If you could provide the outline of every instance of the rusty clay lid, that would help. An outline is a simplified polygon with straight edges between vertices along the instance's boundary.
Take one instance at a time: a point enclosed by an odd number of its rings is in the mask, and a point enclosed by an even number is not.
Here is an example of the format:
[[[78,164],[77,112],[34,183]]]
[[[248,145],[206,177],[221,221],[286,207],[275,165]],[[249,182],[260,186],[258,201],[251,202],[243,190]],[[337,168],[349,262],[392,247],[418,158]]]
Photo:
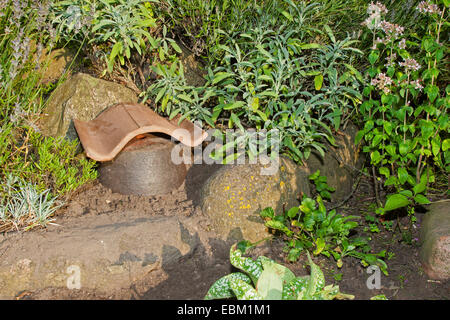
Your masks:
[[[179,125],[180,114],[170,120],[160,116],[145,105],[134,103],[121,103],[111,107],[104,111],[94,119],[86,122],[74,119],[74,124],[87,156],[97,161],[110,161],[124,148],[127,143],[135,137],[146,133],[157,132],[166,134],[176,139],[187,146],[194,147],[203,142],[207,138],[207,133],[185,118]]]

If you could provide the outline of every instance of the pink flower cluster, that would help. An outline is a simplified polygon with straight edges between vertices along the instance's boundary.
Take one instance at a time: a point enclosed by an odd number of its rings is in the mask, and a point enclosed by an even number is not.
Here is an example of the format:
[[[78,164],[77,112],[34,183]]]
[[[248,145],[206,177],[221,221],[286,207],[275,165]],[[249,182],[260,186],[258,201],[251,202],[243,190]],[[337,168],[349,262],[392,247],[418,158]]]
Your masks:
[[[382,14],[386,14],[389,12],[388,11],[384,5],[379,2],[374,3],[372,1],[368,7],[367,12],[370,16],[361,24],[367,26],[368,28],[372,30],[374,29],[378,29],[380,24]]]
[[[420,83],[420,79],[416,79],[418,80],[411,81],[411,85],[413,85],[415,89],[421,91],[423,88],[422,84]]]
[[[390,93],[390,89],[388,86],[392,85],[392,79],[388,76],[385,75],[385,73],[379,73],[376,78],[372,79],[371,84],[372,85],[377,86],[378,89],[382,91],[386,94]]]
[[[421,67],[419,63],[414,59],[410,58],[408,58],[403,61],[405,62],[399,62],[399,65],[405,67],[406,71],[408,72],[412,70],[414,71],[418,71]]]
[[[429,2],[430,1],[421,1],[416,9],[420,11],[419,12],[427,14],[435,14],[435,13],[439,15],[441,14],[441,11],[437,5]]]
[[[375,4],[372,2],[371,2],[368,7],[367,12],[369,15],[376,14],[387,14],[388,12],[386,6],[379,2],[376,2]]]
[[[381,21],[380,24],[381,29],[382,29],[387,36],[388,43],[392,40],[398,39],[402,34],[403,36],[404,28],[402,26],[385,21]]]

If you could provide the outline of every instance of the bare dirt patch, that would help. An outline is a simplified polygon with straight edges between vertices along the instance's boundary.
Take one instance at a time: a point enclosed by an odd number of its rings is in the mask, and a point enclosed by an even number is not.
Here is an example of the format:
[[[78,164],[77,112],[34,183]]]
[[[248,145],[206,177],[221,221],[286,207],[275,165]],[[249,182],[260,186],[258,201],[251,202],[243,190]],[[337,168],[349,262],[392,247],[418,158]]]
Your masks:
[[[208,243],[202,243],[189,257],[182,257],[178,264],[164,265],[164,260],[161,268],[149,274],[144,278],[117,292],[108,293],[82,289],[76,290],[48,288],[32,292],[23,292],[18,295],[18,299],[180,299],[202,299],[213,282],[222,276],[234,271],[227,258],[232,242],[213,237],[208,231],[208,220],[200,219]],[[325,257],[314,258],[324,272],[327,283],[335,283],[339,285],[342,292],[352,294],[358,299],[368,299],[374,295],[383,294],[389,299],[395,300],[424,299],[449,299],[450,281],[431,281],[425,274],[418,259],[419,249],[419,242],[413,241],[413,245],[401,242],[401,236],[380,228],[380,233],[370,233],[372,238],[371,245],[374,251],[387,250],[391,259],[387,260],[389,276],[382,275],[380,289],[368,290],[366,282],[370,275],[357,259],[345,258],[343,268],[338,269],[334,261]],[[132,212],[135,216],[183,216],[187,217],[195,215],[202,216],[201,210],[196,205],[198,192],[202,183],[212,173],[202,171],[203,176],[195,175],[195,179],[188,174],[187,182],[178,190],[167,195],[147,197],[143,196],[129,196],[117,194],[97,183],[86,186],[71,198],[67,206],[57,214],[56,223],[69,227],[77,224],[80,217],[106,215],[112,217]],[[287,263],[282,249],[284,245],[279,238],[260,245],[252,251],[252,256],[265,255],[288,266],[297,275],[306,275],[310,271],[305,267],[307,258],[302,256],[297,263]],[[373,198],[369,181],[361,184],[348,202],[338,211],[363,216],[368,211]],[[399,220],[402,226],[408,226],[408,217],[403,217]],[[358,234],[364,233],[365,222],[362,218]],[[413,239],[418,237],[419,229],[410,234]],[[417,213],[418,226],[424,213]]]

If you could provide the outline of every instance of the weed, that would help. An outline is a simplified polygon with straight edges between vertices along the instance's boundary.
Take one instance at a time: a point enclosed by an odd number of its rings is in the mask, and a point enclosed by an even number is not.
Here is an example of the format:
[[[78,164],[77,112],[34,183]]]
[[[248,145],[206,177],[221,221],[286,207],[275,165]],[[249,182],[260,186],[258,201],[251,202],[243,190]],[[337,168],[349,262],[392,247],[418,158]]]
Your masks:
[[[353,238],[349,237],[350,232],[359,225],[354,220],[360,218],[356,216],[345,216],[337,214],[335,210],[328,212],[327,211],[320,196],[318,196],[316,201],[305,196],[300,206],[291,208],[282,215],[276,215],[271,207],[265,209],[260,213],[262,218],[265,219],[265,225],[270,229],[279,231],[286,236],[286,245],[287,259],[295,262],[303,251],[313,251],[314,255],[322,254],[328,257],[332,256],[336,261],[339,268],[343,266],[343,257],[350,256],[359,259],[364,266],[374,264],[378,265],[383,272],[387,275],[387,267],[385,263],[382,259],[385,255],[385,250],[378,253],[370,253],[371,249],[368,244],[369,239],[363,237]]]

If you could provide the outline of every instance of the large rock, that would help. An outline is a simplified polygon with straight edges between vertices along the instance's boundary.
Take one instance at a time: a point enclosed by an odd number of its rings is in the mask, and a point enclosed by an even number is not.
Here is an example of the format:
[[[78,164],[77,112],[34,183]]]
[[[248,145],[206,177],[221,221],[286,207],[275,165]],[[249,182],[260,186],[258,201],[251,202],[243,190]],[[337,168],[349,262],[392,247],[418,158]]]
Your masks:
[[[421,233],[421,244],[420,257],[425,271],[430,278],[433,279],[443,280],[450,279],[450,200],[448,201],[438,202],[430,205],[426,214],[422,222]]]
[[[259,214],[265,207],[271,207],[279,214],[283,213],[283,208],[287,209],[298,204],[302,193],[309,195],[310,191],[307,174],[303,169],[288,159],[281,157],[279,167],[275,174],[263,175],[261,169],[266,166],[259,164],[224,165],[208,179],[202,189],[200,202],[203,212],[210,217],[214,232],[223,238],[239,239],[243,238],[252,241],[258,241],[269,235],[262,219]]]
[[[53,230],[10,235],[0,242],[0,298],[11,298],[23,291],[33,291],[49,287],[61,288],[70,285],[69,289],[76,287],[76,279],[79,274],[80,287],[84,289],[94,289],[104,293],[108,293],[129,287],[131,283],[140,279],[153,270],[179,263],[180,258],[190,256],[200,242],[197,232],[190,232],[191,227],[176,217],[151,217],[131,218],[125,214],[119,218],[114,216],[114,221],[106,215],[98,216],[74,226]]]
[[[311,174],[320,169],[320,175],[326,176],[328,185],[336,189],[331,195],[331,200],[336,201],[342,200],[351,193],[354,181],[354,177],[362,166],[364,159],[359,152],[359,148],[354,143],[356,134],[358,130],[355,125],[349,124],[345,130],[341,131],[334,136],[336,146],[327,145],[327,149],[323,158],[316,152],[312,152],[306,163],[307,170]]]
[[[118,103],[125,102],[131,102],[136,103],[138,99],[135,93],[130,89],[118,84],[99,79],[83,73],[79,73],[72,76],[61,85],[57,87],[48,100],[46,109],[40,123],[41,129],[45,135],[52,136],[63,136],[70,140],[77,139],[77,135],[73,123],[73,119],[88,121],[93,119],[104,110],[109,107]]]

